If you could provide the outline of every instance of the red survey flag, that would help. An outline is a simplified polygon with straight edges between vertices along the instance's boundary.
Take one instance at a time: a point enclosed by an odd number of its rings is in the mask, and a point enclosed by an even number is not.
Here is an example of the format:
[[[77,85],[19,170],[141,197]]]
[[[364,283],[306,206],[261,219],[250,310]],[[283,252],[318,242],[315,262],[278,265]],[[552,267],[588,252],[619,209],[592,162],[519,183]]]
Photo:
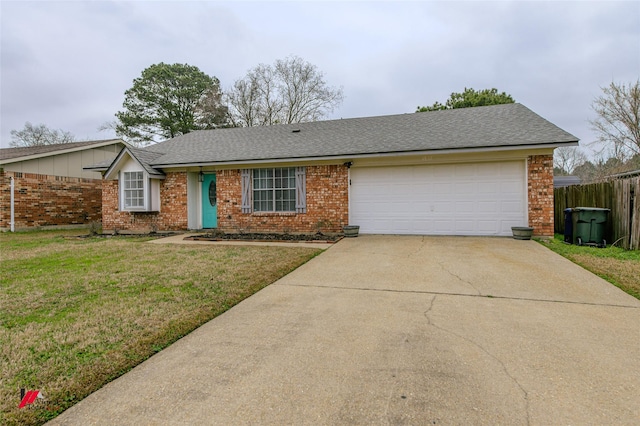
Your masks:
[[[38,390],[31,390],[27,392],[22,400],[19,405],[19,408],[24,408],[26,405],[31,404],[39,397],[41,398],[43,397],[40,391]]]

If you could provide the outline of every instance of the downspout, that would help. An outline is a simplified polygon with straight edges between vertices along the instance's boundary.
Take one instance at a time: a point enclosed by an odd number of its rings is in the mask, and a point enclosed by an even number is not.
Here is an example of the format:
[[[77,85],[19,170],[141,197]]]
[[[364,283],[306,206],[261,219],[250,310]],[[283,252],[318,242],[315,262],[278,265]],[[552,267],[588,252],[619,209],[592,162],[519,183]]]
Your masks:
[[[14,191],[15,187],[14,178],[12,175],[10,178],[10,230],[11,232],[15,232],[15,211],[14,206],[15,202]]]
[[[353,225],[351,221],[351,176],[350,169],[353,163],[352,161],[348,161],[343,164],[343,165],[347,167],[347,184],[348,186],[347,190],[348,201],[347,205],[348,211],[348,223],[345,225]]]

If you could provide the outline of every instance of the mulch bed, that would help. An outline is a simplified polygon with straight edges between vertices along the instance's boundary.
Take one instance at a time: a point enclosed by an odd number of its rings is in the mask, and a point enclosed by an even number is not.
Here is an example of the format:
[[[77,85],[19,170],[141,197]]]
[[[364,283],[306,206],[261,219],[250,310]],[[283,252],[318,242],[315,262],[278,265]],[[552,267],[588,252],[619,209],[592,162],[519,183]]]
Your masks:
[[[287,234],[265,233],[209,233],[187,237],[184,239],[198,241],[242,241],[265,242],[322,242],[333,243],[342,239],[343,235],[328,235],[320,233],[312,234]]]
[[[76,239],[103,238],[107,239],[114,238],[134,238],[147,237],[162,238],[180,234],[176,232],[164,232],[162,233],[107,233],[99,233],[91,234],[93,233],[71,236],[63,236],[63,239],[71,240]]]

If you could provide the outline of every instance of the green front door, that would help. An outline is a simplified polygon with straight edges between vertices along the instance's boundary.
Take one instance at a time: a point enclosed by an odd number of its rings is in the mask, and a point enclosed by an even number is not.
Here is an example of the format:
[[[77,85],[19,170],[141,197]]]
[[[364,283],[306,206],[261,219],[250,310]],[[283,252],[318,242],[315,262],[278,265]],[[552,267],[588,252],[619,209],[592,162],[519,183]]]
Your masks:
[[[202,189],[202,206],[203,228],[217,228],[217,201],[216,178],[216,174],[206,174],[203,176]]]

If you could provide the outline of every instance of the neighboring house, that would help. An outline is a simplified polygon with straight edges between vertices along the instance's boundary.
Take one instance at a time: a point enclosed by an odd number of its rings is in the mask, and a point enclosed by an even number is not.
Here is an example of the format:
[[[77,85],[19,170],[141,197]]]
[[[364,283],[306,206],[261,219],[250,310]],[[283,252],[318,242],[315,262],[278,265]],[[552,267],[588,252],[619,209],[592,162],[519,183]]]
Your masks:
[[[577,176],[554,176],[554,188],[558,188],[565,187],[572,185],[580,185],[581,183],[581,179]]]
[[[397,115],[258,127],[222,129],[192,132],[143,149],[125,148],[110,165],[96,168],[104,172],[103,199],[103,226],[105,230],[142,232],[212,228],[227,232],[239,231],[304,233],[339,232],[346,224],[359,225],[361,233],[447,235],[511,235],[511,226],[533,226],[535,236],[553,236],[553,150],[559,146],[577,146],[578,139],[519,104],[502,105]]]
[[[86,166],[102,161],[112,161],[126,145],[119,139],[79,142],[30,147],[0,149],[0,230],[11,229],[11,180],[14,184],[13,195],[14,228],[18,230],[54,226],[78,225],[101,221],[102,209],[102,181],[100,172],[84,170]]]

